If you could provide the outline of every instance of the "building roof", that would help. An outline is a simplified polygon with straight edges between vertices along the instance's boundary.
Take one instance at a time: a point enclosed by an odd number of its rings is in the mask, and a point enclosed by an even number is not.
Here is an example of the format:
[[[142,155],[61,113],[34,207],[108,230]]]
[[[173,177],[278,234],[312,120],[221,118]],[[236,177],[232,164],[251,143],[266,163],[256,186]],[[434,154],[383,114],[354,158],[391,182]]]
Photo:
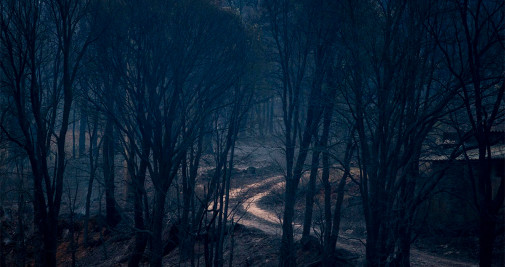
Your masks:
[[[421,160],[426,161],[444,161],[449,160],[451,152],[448,148],[439,154],[434,154],[427,156],[421,158]],[[495,145],[491,147],[491,159],[505,159],[505,144],[498,144],[500,145]],[[466,151],[466,155],[467,155],[469,160],[478,160],[479,156],[479,152],[478,148],[474,148]],[[466,158],[463,153],[457,156],[455,160],[465,160]]]

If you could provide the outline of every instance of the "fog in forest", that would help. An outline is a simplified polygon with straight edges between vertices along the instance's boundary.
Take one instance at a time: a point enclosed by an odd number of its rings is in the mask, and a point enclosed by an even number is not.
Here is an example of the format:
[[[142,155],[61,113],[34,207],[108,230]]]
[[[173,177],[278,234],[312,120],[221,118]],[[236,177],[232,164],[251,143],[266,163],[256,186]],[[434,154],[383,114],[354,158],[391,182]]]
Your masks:
[[[484,266],[505,266],[505,2],[501,0],[21,0],[0,0],[0,266],[312,266]]]

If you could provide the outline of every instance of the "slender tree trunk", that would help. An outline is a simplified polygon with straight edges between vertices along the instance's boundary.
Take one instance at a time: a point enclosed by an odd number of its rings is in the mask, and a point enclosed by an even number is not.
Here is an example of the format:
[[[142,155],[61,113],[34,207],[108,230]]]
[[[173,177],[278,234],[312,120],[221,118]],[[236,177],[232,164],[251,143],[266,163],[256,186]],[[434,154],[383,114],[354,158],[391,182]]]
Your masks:
[[[143,205],[143,197],[146,196],[145,187],[145,181],[148,163],[147,159],[150,153],[150,149],[149,142],[145,141],[142,148],[142,153],[140,165],[137,173],[135,173],[135,161],[134,144],[131,145],[131,152],[127,160],[128,170],[132,179],[134,194],[134,224],[136,229],[135,238],[135,246],[133,251],[130,256],[128,263],[129,267],[139,266],[141,260],[148,240],[145,224],[149,219],[147,215],[149,212],[146,201],[144,208]],[[144,211],[146,215],[144,219]],[[133,140],[129,141],[133,143]]]
[[[329,243],[330,249],[331,247],[330,253],[334,253],[335,251],[335,247],[338,240],[341,218],[341,210],[343,202],[344,195],[346,182],[348,175],[344,174],[339,182],[337,189],[337,202],[336,200],[333,216],[333,222],[331,231],[331,235]]]
[[[3,218],[3,210],[4,209],[0,210],[0,265],[2,267],[6,267],[6,262],[4,253],[4,249],[3,240],[4,240],[3,233],[3,219],[1,219],[2,216]]]
[[[115,169],[114,157],[115,159],[114,136],[113,121],[109,118],[106,123],[105,130],[103,138],[103,153],[104,171],[105,190],[106,212],[106,221],[109,226],[114,227],[118,224],[121,219],[116,207],[115,192],[115,185],[114,180],[115,176],[114,167]]]
[[[90,177],[89,177],[87,193],[86,198],[85,211],[84,230],[84,240],[85,246],[87,246],[89,242],[89,226],[90,210],[90,206],[92,191],[94,176],[95,175],[90,173]]]
[[[98,123],[97,118],[99,117],[95,117],[94,121],[93,130],[90,137],[90,144],[88,158],[89,159],[90,173],[88,184],[86,199],[85,208],[84,233],[84,243],[87,247],[89,240],[89,224],[90,212],[91,198],[93,186],[94,181],[97,167],[96,165],[96,161],[99,155],[99,149],[97,145]]]
[[[24,221],[25,205],[23,189],[23,176],[19,174],[20,182],[20,186],[19,188],[21,193],[19,194],[18,203],[18,217],[17,229],[16,252],[16,266],[25,266],[25,255],[26,251],[24,239],[25,239]]]
[[[75,131],[76,117],[76,113],[75,108],[72,113],[73,113],[72,131],[72,158],[75,159],[76,157],[76,144]]]
[[[182,181],[182,189],[183,193],[182,213],[180,221],[180,227],[179,238],[181,241],[181,248],[180,252],[181,257],[181,261],[188,258],[193,250],[189,248],[191,243],[189,239],[190,235],[189,217],[190,207],[190,201],[192,197],[193,188],[190,185],[188,171],[188,160],[192,159],[193,150],[189,153],[191,154],[190,159],[188,159],[187,153],[185,153],[183,162],[182,163],[182,175],[181,173]]]
[[[306,200],[305,209],[303,229],[302,236],[302,241],[301,239],[302,244],[309,240],[312,220],[313,212],[313,207],[316,183],[319,166],[319,162],[320,148],[318,145],[318,139],[314,143],[314,148],[312,152],[312,158],[310,175],[309,182],[307,186]]]
[[[150,265],[153,267],[162,267],[163,247],[162,236],[163,224],[163,220],[165,213],[165,199],[166,193],[161,189],[156,189],[155,194],[155,199],[153,209],[152,221],[152,225],[151,232],[152,230],[151,243],[151,252]]]
[[[83,157],[85,156],[86,148],[86,127],[88,118],[87,113],[87,108],[84,104],[83,106],[82,104],[80,116],[81,115],[80,121],[79,134],[79,145],[78,143],[79,151],[79,157]],[[90,152],[91,154],[91,149]]]
[[[236,125],[232,126],[234,130],[232,134],[231,139],[232,140],[228,139],[227,142],[231,142],[230,149],[230,156],[227,164],[228,168],[224,170],[224,174],[223,185],[224,190],[223,194],[221,198],[220,208],[222,213],[222,221],[221,226],[219,229],[219,235],[218,244],[216,250],[217,266],[224,266],[224,255],[223,251],[225,231],[232,231],[234,230],[228,227],[228,220],[227,222],[229,203],[229,198],[230,184],[232,173],[234,161],[235,141],[237,137],[237,133],[236,129],[240,126],[238,124],[237,119],[234,115],[230,121]]]
[[[139,266],[143,254],[146,246],[148,237],[145,231],[146,231],[144,223],[143,215],[142,200],[143,191],[141,187],[135,187],[134,196],[134,221],[136,230],[135,237],[135,246],[133,251],[130,256],[128,263],[129,267]]]
[[[199,132],[199,136],[198,138],[196,152],[191,149],[190,154],[189,160],[190,164],[189,169],[189,174],[186,181],[184,181],[184,176],[183,177],[183,212],[181,220],[181,238],[180,236],[182,252],[183,257],[188,258],[186,257],[190,256],[192,261],[194,257],[193,252],[194,240],[191,234],[193,230],[194,225],[190,226],[190,220],[189,215],[191,210],[193,217],[195,212],[194,208],[195,207],[191,205],[194,197],[195,183],[196,177],[198,173],[198,169],[200,160],[202,154],[203,146],[203,139],[204,137],[203,126],[201,126]],[[184,175],[186,175],[186,168],[183,166]],[[191,221],[194,223],[194,220]]]
[[[346,148],[345,156],[343,164],[344,164],[344,172],[338,184],[337,191],[337,199],[335,205],[333,216],[333,222],[331,230],[331,234],[329,242],[329,246],[330,248],[329,253],[332,254],[335,252],[335,247],[338,240],[341,218],[341,210],[343,202],[345,190],[345,186],[347,182],[347,178],[349,177],[350,173],[350,163],[353,153],[353,139],[354,129],[349,136],[349,139]]]
[[[282,231],[281,248],[280,253],[281,257],[279,262],[279,266],[281,267],[296,266],[296,252],[294,247],[293,232],[293,227],[294,207],[296,199],[296,182],[294,179],[286,180],[285,194],[284,215],[283,213]]]
[[[84,242],[85,246],[87,246],[89,242],[89,224],[90,212],[91,198],[94,179],[95,174],[93,169],[91,169],[88,184],[86,199],[85,210],[84,231]],[[90,168],[93,168],[93,165],[91,165]],[[90,146],[90,151],[92,148],[92,146]],[[92,158],[89,160],[93,160]]]
[[[296,193],[299,181],[303,172],[303,168],[308,152],[308,148],[317,128],[317,126],[321,118],[321,108],[319,105],[321,87],[315,86],[311,91],[309,103],[310,103],[305,124],[305,128],[301,142],[297,160],[292,176],[288,175],[286,179],[285,195],[284,212],[282,226],[283,232],[281,242],[279,267],[296,266],[296,255],[293,238],[293,230],[294,208],[296,200]]]
[[[216,245],[214,259],[214,266],[219,267],[223,265],[222,250],[222,238],[224,241],[224,231],[226,226],[224,223],[224,194],[226,183],[227,176],[226,165],[225,165],[222,182],[218,190],[218,196],[217,198],[219,202],[218,219],[217,225],[215,233]]]
[[[333,249],[331,246],[332,244],[330,239],[332,227],[331,201],[331,185],[329,179],[330,174],[329,153],[326,147],[327,143],[327,137],[325,137],[323,141],[323,146],[326,148],[323,152],[323,156],[322,160],[323,164],[322,177],[322,181],[324,189],[324,213],[325,221],[324,225],[323,246],[323,266],[331,266],[330,257],[331,253]],[[328,127],[325,122],[323,133],[323,138],[326,133]]]

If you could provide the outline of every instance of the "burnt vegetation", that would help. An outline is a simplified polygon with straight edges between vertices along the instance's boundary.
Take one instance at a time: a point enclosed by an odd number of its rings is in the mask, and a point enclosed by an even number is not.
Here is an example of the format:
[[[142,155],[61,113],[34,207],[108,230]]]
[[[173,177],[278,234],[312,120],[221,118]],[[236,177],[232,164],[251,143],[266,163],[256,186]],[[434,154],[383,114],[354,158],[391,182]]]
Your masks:
[[[505,262],[505,2],[497,0],[341,0],[215,0],[0,0],[0,266],[389,266],[502,266]]]

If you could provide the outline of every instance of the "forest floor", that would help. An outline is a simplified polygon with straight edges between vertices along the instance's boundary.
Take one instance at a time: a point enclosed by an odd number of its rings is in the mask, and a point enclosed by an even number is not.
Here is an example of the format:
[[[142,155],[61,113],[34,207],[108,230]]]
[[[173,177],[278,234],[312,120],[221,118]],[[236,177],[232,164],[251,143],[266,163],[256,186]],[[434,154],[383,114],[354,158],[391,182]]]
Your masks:
[[[277,266],[281,233],[281,217],[283,206],[282,190],[283,192],[282,159],[278,148],[274,151],[259,147],[250,147],[242,146],[238,153],[244,155],[237,162],[232,181],[231,200],[230,205],[234,222],[239,224],[225,240],[224,266],[229,266],[230,256],[233,256],[233,266]],[[114,229],[106,229],[104,216],[94,216],[90,222],[90,245],[85,247],[83,243],[82,218],[78,218],[75,226],[78,243],[75,252],[77,266],[127,266],[128,257],[134,245],[134,239],[131,220],[126,219]],[[336,266],[362,266],[364,260],[366,236],[358,202],[360,198],[356,188],[348,186],[342,215],[341,230],[339,234]],[[447,243],[439,243],[420,240],[414,243],[411,252],[411,266],[477,266],[476,246],[472,245],[465,250],[460,250]],[[58,266],[71,266],[72,258],[72,247],[69,239],[71,226],[68,220],[62,220],[60,229],[58,255]],[[315,244],[307,250],[301,250],[301,245],[297,242],[297,262],[299,266],[316,266],[321,253]],[[308,179],[303,176],[300,187],[295,219],[295,240],[300,241],[305,201],[304,186]],[[190,262],[182,261],[177,247],[162,259],[165,266],[191,266]],[[322,191],[315,197],[313,234],[318,240],[321,214]],[[204,266],[204,242],[196,242],[195,247],[195,266]],[[15,260],[15,248],[10,247],[9,259],[12,264]],[[31,257],[30,253],[33,243],[27,241],[27,258]],[[142,266],[147,266],[149,255],[146,255]]]
[[[277,266],[278,260],[278,251],[281,235],[281,224],[280,216],[282,209],[282,202],[279,195],[283,185],[283,175],[276,174],[275,168],[268,167],[250,169],[244,168],[238,170],[230,192],[234,221],[240,225],[233,232],[233,238],[226,239],[225,246],[225,266],[228,266],[231,248],[233,247],[233,266]],[[93,245],[85,249],[80,245],[77,254],[77,266],[126,266],[129,253],[133,244],[133,236],[118,230],[111,232],[99,227],[101,218],[96,218],[91,222],[94,230],[92,235]],[[337,252],[339,261],[335,266],[363,266],[365,252],[365,237],[359,226],[353,228],[353,222],[346,222],[344,217],[337,246]],[[438,250],[422,249],[415,245],[412,249],[411,262],[412,266],[478,266],[476,260],[465,256],[458,256],[454,249]],[[297,262],[299,266],[316,266],[321,253],[316,247],[312,247],[308,250],[302,250],[297,241]],[[191,266],[190,262],[180,260],[178,247],[163,258],[164,266]],[[71,262],[69,242],[62,242],[60,246],[60,265],[69,266]],[[204,266],[204,249],[203,242],[197,242],[195,246],[195,266]],[[304,197],[297,207],[298,215],[295,224],[295,239],[299,241],[301,234],[301,216],[303,209]],[[313,233],[318,238],[317,225]],[[318,214],[316,208],[313,214]],[[143,266],[148,266],[146,261]]]
[[[248,227],[258,229],[266,234],[280,238],[281,230],[281,221],[280,216],[282,209],[282,201],[279,200],[280,191],[283,187],[283,176],[279,175],[275,175],[267,178],[262,177],[241,188],[247,189],[247,197],[241,199],[241,207],[245,214],[239,222]],[[477,260],[459,256],[447,256],[450,254],[459,254],[459,252],[449,249],[435,253],[428,251],[422,250],[418,247],[414,246],[411,251],[411,266],[478,266]],[[352,265],[362,265],[364,260],[366,240],[364,234],[354,234],[358,232],[351,229],[342,229],[342,226],[337,245],[341,252],[346,251],[345,256]],[[295,233],[295,238],[298,242],[301,237],[302,227],[301,222],[303,218],[299,215],[294,225]],[[304,197],[297,207],[297,214],[301,215],[303,212]],[[318,232],[316,228],[312,233],[318,237]],[[343,221],[342,225],[347,225]]]
[[[255,157],[245,157],[236,164],[237,169],[232,180],[231,201],[230,206],[235,223],[240,224],[233,232],[233,237],[225,240],[224,266],[228,266],[232,247],[233,249],[233,266],[277,266],[278,260],[278,252],[281,236],[281,216],[283,207],[282,192],[283,186],[282,165],[277,152],[272,153],[260,148],[246,148],[241,152],[245,155],[255,154]],[[360,208],[351,204],[360,198],[355,189],[349,187],[347,197],[345,201],[349,207],[347,214],[343,212],[340,232],[337,247],[338,258],[342,261],[337,262],[335,266],[362,266],[364,262],[366,235],[360,213]],[[465,251],[460,251],[446,244],[436,244],[425,242],[417,242],[412,246],[411,257],[411,266],[479,266],[475,256]],[[133,236],[122,238],[110,233],[94,239],[104,239],[101,245],[94,247],[79,255],[78,266],[126,266],[128,254],[132,247],[133,241]],[[316,266],[321,253],[317,247],[312,247],[308,250],[302,250],[300,245],[297,241],[297,262],[299,266]],[[296,208],[295,228],[295,238],[298,242],[301,236],[304,202],[303,185],[307,182],[305,176],[300,184],[301,191]],[[163,258],[164,266],[191,266],[190,262],[180,260],[178,247]],[[204,247],[203,242],[197,242],[195,246],[195,266],[204,266]],[[318,239],[318,213],[322,207],[318,206],[317,199],[322,200],[321,193],[316,198],[316,204],[314,210],[314,236]],[[69,263],[70,257],[66,257],[65,264]],[[277,163],[273,165],[268,165],[267,161]]]

